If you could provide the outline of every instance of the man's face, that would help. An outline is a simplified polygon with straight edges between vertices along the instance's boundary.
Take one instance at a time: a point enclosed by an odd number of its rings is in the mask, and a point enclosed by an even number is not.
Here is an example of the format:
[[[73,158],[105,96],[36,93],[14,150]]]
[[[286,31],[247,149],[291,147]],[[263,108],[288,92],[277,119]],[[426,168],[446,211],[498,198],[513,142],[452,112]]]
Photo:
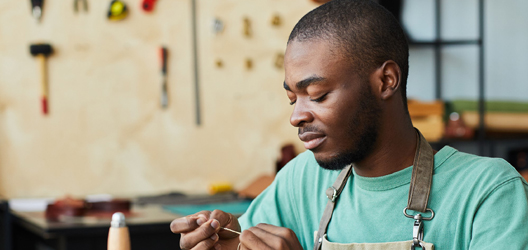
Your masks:
[[[304,143],[305,147],[313,152],[318,163],[323,168],[336,170],[344,168],[348,164],[361,161],[372,151],[378,135],[380,109],[380,102],[373,93],[367,77],[361,77],[358,70],[341,56],[338,50],[329,43],[321,40],[299,42],[294,40],[289,43],[285,56],[285,69],[286,73],[284,86],[288,96],[294,107],[290,120],[292,125],[299,128],[299,137]]]

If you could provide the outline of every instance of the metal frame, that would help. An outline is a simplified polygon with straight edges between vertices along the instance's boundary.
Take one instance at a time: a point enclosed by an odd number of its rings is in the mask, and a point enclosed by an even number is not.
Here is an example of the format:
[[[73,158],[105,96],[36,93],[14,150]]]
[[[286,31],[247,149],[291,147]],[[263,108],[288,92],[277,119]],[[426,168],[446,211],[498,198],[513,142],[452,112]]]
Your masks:
[[[441,50],[444,46],[479,45],[478,85],[478,106],[479,118],[478,139],[477,137],[479,155],[485,155],[487,141],[485,119],[486,108],[485,107],[485,76],[484,72],[485,68],[484,39],[485,32],[484,21],[484,0],[478,0],[478,13],[479,17],[478,24],[479,25],[478,29],[479,37],[476,39],[464,40],[466,39],[456,40],[442,40],[441,33],[442,24],[441,23],[442,16],[441,5],[441,0],[435,0],[435,26],[436,30],[435,35],[436,37],[434,41],[429,42],[415,41],[410,43],[411,45],[418,46],[434,46],[435,66],[435,99],[442,99],[443,94],[442,87],[442,59]],[[492,144],[488,153],[493,155]]]

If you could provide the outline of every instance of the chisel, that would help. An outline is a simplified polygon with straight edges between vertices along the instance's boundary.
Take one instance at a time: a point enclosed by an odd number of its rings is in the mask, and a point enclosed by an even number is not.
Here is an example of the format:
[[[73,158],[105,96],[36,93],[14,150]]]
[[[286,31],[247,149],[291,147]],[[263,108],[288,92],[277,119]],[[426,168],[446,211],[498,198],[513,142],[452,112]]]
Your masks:
[[[168,107],[168,103],[167,82],[167,58],[168,54],[167,49],[166,47],[161,47],[160,52],[162,71],[162,83],[161,88],[162,86],[161,99],[161,104],[162,108],[166,108]]]

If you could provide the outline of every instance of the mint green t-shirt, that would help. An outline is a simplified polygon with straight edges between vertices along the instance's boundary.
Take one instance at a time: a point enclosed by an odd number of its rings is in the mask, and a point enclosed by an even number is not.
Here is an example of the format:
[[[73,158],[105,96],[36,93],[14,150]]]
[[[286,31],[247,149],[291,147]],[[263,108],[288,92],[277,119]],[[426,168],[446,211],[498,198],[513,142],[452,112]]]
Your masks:
[[[428,207],[435,211],[435,217],[430,221],[424,221],[424,241],[435,244],[435,250],[482,249],[528,249],[528,184],[511,165],[502,159],[481,157],[460,152],[450,147],[445,147],[434,155],[435,166],[429,203]],[[374,243],[412,240],[413,219],[403,216],[403,210],[407,204],[408,192],[413,166],[386,176],[369,178],[352,174],[337,202],[327,233],[329,241],[339,243]],[[294,159],[278,173],[274,182],[258,197],[252,203],[248,210],[239,220],[243,229],[263,223],[290,228],[295,232],[304,249],[313,249],[314,232],[318,229],[320,219],[328,199],[325,194],[325,190],[334,183],[340,171],[331,171],[320,168],[311,151],[306,151]]]

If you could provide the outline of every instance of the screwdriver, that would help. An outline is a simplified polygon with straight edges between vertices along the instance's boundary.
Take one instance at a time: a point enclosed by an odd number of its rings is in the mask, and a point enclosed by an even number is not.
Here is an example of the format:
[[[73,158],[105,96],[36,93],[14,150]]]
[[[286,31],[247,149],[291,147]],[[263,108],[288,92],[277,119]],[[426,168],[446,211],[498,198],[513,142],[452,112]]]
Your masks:
[[[162,83],[161,104],[162,108],[167,108],[168,106],[168,102],[167,83],[167,57],[168,53],[166,47],[161,47],[160,52],[162,67],[162,76],[163,78]]]

